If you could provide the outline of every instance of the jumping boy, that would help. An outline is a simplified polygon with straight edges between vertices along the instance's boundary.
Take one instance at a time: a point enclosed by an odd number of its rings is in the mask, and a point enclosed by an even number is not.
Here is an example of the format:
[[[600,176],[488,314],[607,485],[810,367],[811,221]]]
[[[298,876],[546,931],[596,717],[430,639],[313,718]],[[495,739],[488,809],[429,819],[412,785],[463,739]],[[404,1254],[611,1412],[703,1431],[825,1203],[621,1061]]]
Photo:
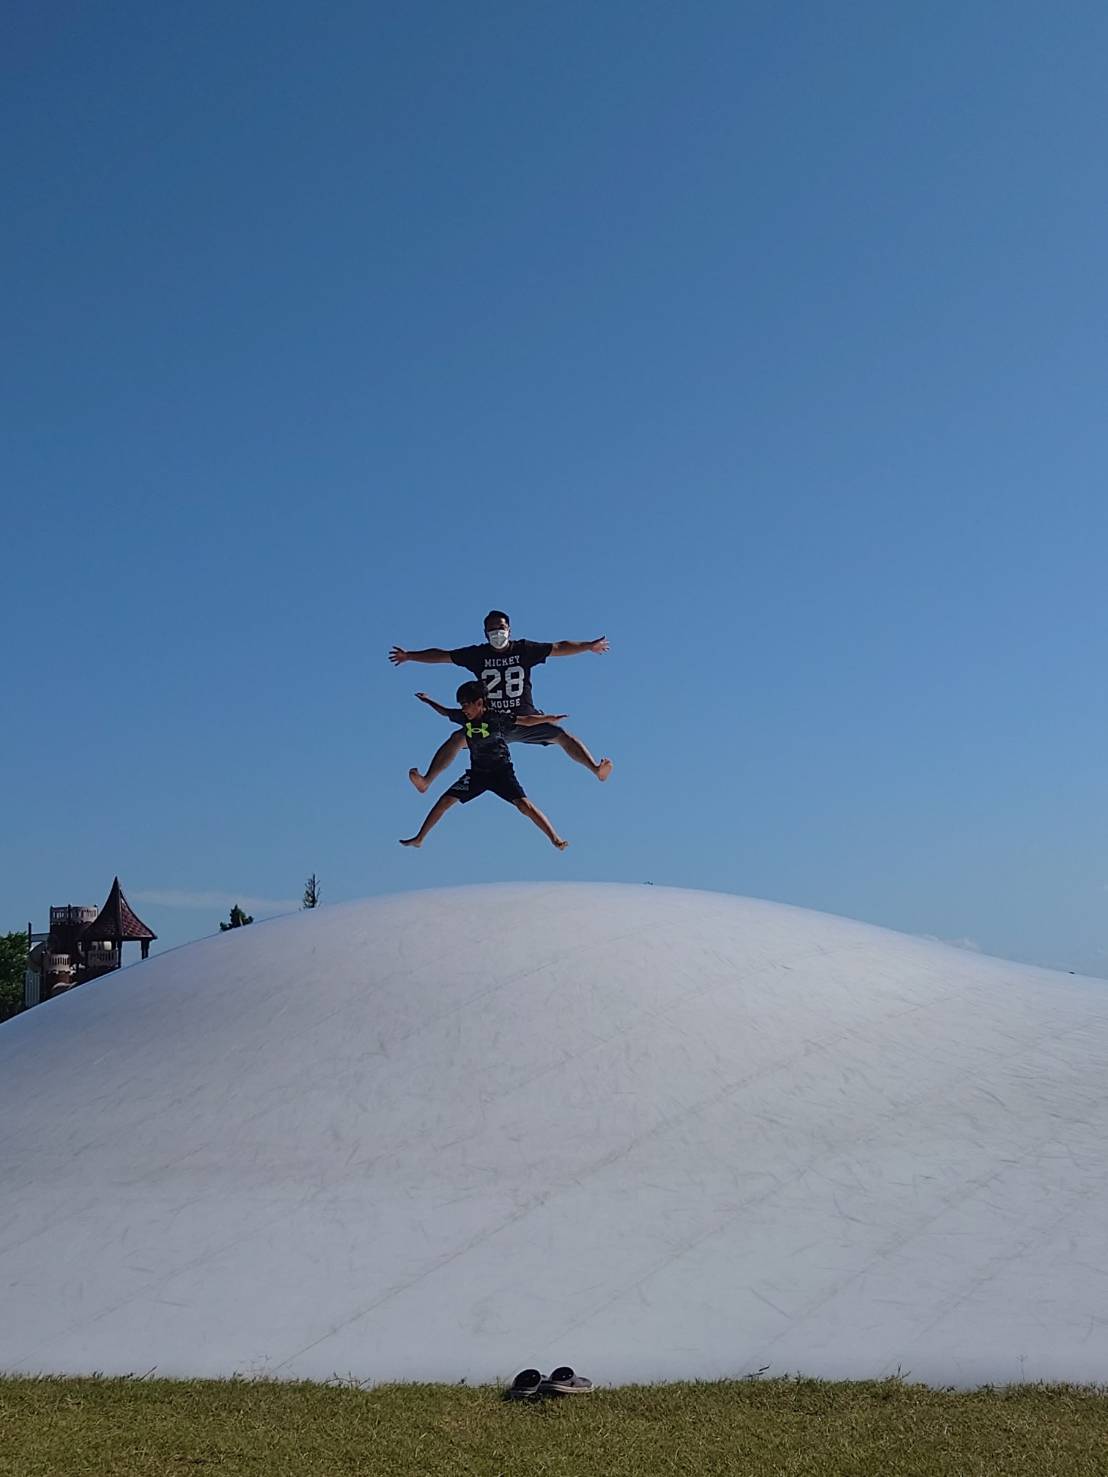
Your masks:
[[[427,834],[454,804],[466,803],[488,790],[512,804],[538,826],[557,849],[564,850],[569,842],[559,837],[548,819],[526,796],[514,771],[505,737],[517,725],[555,724],[567,715],[545,715],[498,714],[489,710],[485,686],[479,680],[462,683],[455,694],[460,708],[448,709],[421,692],[416,697],[452,722],[463,726],[461,731],[470,753],[470,769],[437,800],[415,837],[400,840],[403,846],[420,847]]]

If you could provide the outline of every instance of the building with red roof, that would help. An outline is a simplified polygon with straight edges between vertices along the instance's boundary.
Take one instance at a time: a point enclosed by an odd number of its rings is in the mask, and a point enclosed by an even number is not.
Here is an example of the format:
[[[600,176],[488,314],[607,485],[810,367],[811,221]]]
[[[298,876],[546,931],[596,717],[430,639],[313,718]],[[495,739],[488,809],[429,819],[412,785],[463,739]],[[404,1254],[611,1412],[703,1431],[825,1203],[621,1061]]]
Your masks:
[[[123,943],[134,942],[140,943],[142,960],[148,958],[150,943],[158,937],[137,915],[126,900],[117,875],[103,907],[66,904],[51,907],[49,932],[36,934],[28,924],[29,953],[25,977],[24,1005],[30,1007],[121,967]]]

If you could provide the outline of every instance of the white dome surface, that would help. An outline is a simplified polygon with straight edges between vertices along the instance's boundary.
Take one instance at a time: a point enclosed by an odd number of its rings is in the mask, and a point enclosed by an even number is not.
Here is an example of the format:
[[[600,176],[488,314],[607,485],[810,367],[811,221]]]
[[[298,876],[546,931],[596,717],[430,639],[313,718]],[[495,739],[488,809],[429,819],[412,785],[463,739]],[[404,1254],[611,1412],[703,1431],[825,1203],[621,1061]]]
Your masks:
[[[1009,963],[829,916],[735,897],[638,885],[492,885],[403,895],[295,915],[195,943],[86,986],[0,1026],[0,1370],[484,1381],[568,1362],[600,1382],[796,1373],[835,1379],[903,1374],[941,1386],[1043,1380],[1102,1382],[1108,1375],[1108,1098],[1108,984]]]

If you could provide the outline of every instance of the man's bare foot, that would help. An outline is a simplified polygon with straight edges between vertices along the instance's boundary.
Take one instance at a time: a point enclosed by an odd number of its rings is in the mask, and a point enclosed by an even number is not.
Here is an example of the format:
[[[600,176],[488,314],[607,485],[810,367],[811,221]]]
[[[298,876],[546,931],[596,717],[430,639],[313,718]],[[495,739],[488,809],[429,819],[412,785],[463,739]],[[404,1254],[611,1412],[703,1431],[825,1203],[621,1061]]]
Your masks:
[[[613,762],[610,758],[605,758],[600,761],[595,772],[599,781],[606,781],[612,772]]]
[[[430,785],[430,783],[420,772],[415,766],[408,770],[408,777],[413,785],[421,794],[426,792]]]
[[[400,843],[402,846],[419,848],[423,844],[419,836],[406,839],[400,839]]]
[[[564,851],[569,846],[569,841],[561,838],[552,838],[553,844],[559,851]]]

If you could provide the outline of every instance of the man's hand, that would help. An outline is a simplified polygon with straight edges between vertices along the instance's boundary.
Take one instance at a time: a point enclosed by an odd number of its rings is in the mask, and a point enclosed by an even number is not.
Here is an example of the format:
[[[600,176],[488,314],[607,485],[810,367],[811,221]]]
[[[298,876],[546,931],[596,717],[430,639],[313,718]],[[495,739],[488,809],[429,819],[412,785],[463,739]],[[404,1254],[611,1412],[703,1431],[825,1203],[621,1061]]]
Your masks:
[[[394,646],[389,653],[389,661],[398,666],[409,661],[433,664],[447,664],[451,662],[451,651],[441,648],[431,648],[416,650],[408,650],[399,646]]]
[[[610,646],[606,637],[602,636],[590,641],[577,642],[569,641],[559,641],[552,644],[551,651],[553,656],[568,656],[582,654],[589,652],[599,654],[607,652]]]

